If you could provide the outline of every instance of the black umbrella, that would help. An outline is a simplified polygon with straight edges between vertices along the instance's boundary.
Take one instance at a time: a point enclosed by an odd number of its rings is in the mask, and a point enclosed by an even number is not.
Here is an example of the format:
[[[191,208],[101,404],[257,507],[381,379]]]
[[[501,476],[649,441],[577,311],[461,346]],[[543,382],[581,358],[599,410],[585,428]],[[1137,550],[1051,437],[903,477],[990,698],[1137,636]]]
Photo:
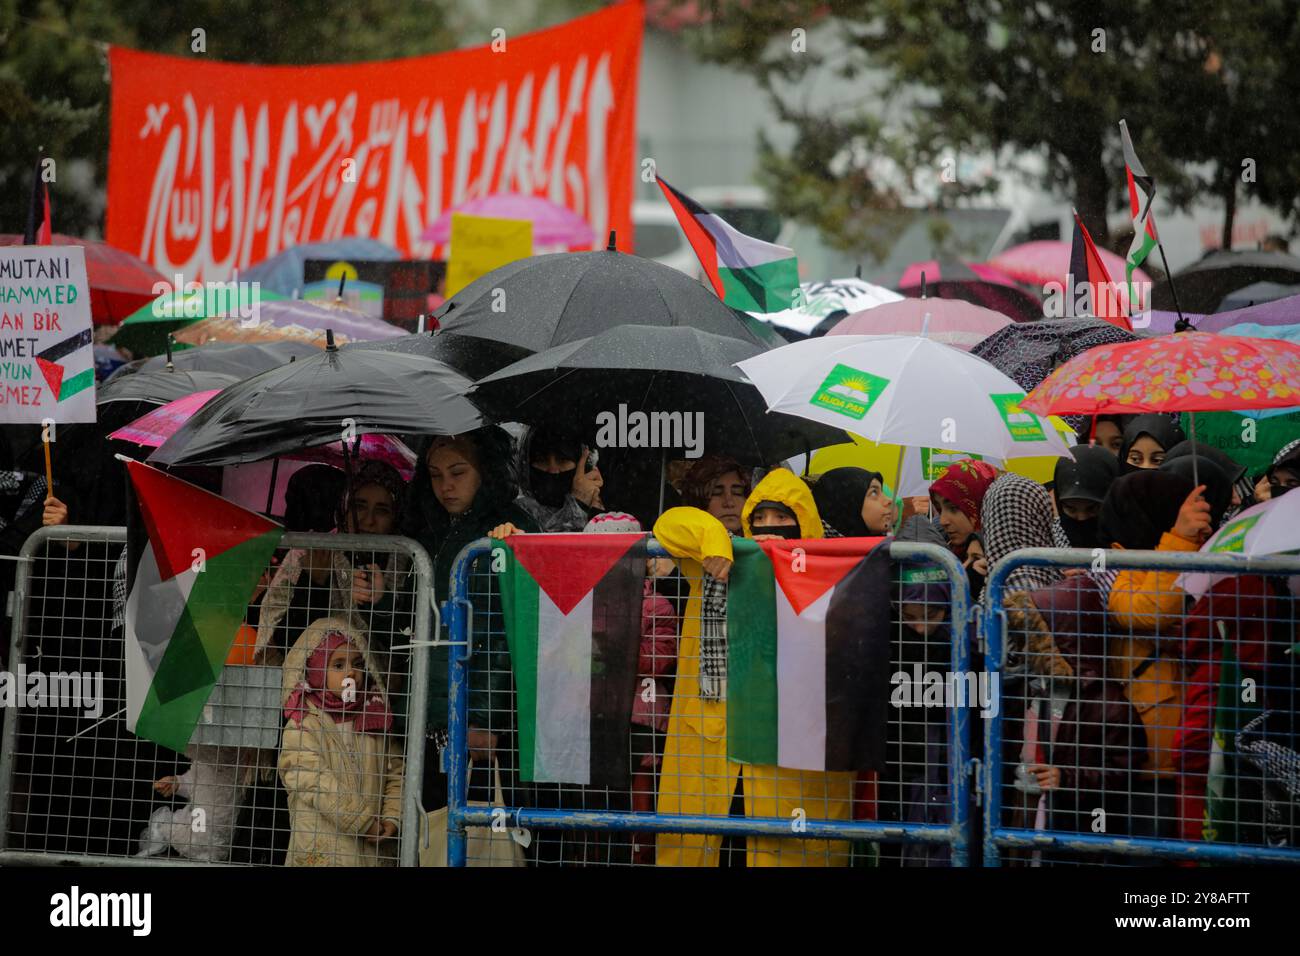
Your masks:
[[[209,371],[182,370],[164,367],[159,369],[144,370],[123,376],[114,376],[98,388],[95,403],[99,406],[116,402],[143,402],[155,405],[161,405],[197,392],[224,388],[239,381],[241,376]]]
[[[584,339],[557,346],[521,360],[479,381],[473,393],[476,403],[499,418],[533,424],[563,424],[595,438],[597,447],[663,448],[664,456],[685,457],[688,438],[696,453],[728,454],[746,462],[771,463],[817,448],[850,440],[843,431],[790,415],[769,412],[760,392],[732,365],[766,350],[761,346],[691,328],[623,325]]]
[[[223,372],[241,379],[286,364],[292,359],[300,359],[321,354],[320,347],[297,341],[279,341],[263,343],[214,343],[172,352],[170,359],[175,368],[183,370]],[[136,367],[137,372],[165,368],[169,357],[160,354],[145,360]],[[116,374],[123,374],[123,369]]]
[[[443,364],[417,356],[371,350],[341,351],[332,345],[332,333],[330,347],[312,356],[272,369],[233,385],[211,400],[150,457],[151,462],[168,465],[232,465],[261,460],[303,448],[329,443],[343,438],[349,419],[357,436],[369,433],[426,435],[467,433],[486,421],[466,395],[472,382]]]
[[[1013,380],[1028,393],[1044,380],[1055,368],[1079,354],[1100,345],[1136,341],[1140,336],[1098,319],[1087,317],[1073,317],[1011,324],[994,333],[971,349],[971,354],[987,361]],[[1083,417],[1067,415],[1062,417],[1077,429],[1083,422]]]
[[[1208,255],[1177,273],[1173,278],[1183,312],[1212,314],[1227,295],[1257,282],[1271,282],[1289,285],[1300,283],[1300,258],[1282,252],[1248,251],[1220,251]],[[1154,286],[1151,299],[1152,309],[1169,311],[1175,307],[1170,282],[1166,280]]]
[[[432,359],[450,366],[472,380],[477,380],[501,368],[503,352],[495,343],[486,343],[483,339],[441,331],[436,331],[430,334],[419,334],[381,341],[351,343],[342,347],[344,351],[355,349],[417,355]],[[531,353],[521,349],[516,355],[521,358]]]
[[[479,355],[487,355],[496,370],[529,354],[594,335],[620,325],[685,326],[770,349],[786,342],[768,326],[724,304],[708,287],[678,271],[648,259],[611,250],[543,255],[517,260],[484,275],[460,291],[434,313],[442,332],[475,338]]]

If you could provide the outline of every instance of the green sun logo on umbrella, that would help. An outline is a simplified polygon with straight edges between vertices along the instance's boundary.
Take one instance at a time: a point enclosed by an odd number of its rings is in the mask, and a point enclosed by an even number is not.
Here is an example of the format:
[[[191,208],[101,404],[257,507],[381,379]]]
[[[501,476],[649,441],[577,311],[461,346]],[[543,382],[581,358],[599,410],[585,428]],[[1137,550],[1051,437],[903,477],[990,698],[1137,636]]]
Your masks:
[[[810,403],[858,420],[862,419],[889,383],[888,379],[842,364],[836,364],[832,370],[811,398]]]

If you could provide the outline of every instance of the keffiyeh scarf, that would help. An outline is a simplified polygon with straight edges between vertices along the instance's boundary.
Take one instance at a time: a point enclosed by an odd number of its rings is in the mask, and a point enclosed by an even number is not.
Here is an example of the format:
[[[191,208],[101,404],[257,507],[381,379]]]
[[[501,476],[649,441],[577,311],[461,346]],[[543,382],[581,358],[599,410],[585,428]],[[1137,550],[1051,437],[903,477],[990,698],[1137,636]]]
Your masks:
[[[699,683],[701,695],[704,699],[714,701],[725,700],[727,665],[727,586],[725,582],[705,572],[702,581],[702,610],[700,648]]]
[[[1070,548],[1068,538],[1053,514],[1049,495],[1042,486],[1020,475],[1006,474],[994,481],[985,496],[982,508],[983,539],[987,560],[990,566],[1014,551],[1024,548]],[[1059,568],[1026,566],[1014,570],[1007,579],[1007,590],[1033,590],[1051,586],[1063,577]]]

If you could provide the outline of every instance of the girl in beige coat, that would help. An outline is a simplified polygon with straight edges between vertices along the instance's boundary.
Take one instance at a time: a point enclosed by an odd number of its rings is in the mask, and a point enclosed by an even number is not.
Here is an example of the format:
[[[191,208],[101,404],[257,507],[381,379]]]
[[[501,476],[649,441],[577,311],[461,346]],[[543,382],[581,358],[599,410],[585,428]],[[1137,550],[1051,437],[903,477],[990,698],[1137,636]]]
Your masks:
[[[289,800],[292,834],[286,860],[288,866],[396,866],[396,836],[400,820],[404,764],[400,741],[389,736],[393,718],[363,635],[339,617],[315,620],[296,641],[284,662],[283,677],[285,725],[278,766]]]

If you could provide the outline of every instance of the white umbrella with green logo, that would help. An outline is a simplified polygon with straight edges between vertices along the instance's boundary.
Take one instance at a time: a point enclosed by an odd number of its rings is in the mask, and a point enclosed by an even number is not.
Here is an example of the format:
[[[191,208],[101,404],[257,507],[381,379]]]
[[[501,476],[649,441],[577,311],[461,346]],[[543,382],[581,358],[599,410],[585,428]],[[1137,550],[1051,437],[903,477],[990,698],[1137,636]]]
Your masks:
[[[1025,392],[992,364],[957,349],[923,337],[854,335],[810,339],[774,349],[736,364],[763,395],[769,409],[836,426],[875,442],[930,449],[960,449],[990,458],[1004,459],[1068,454],[1067,444],[1048,419],[1020,408]]]
[[[1225,554],[1246,557],[1260,557],[1300,551],[1300,493],[1292,491],[1246,509],[1228,521],[1201,546],[1201,552],[1207,554]],[[1196,600],[1226,575],[1219,573],[1184,573],[1178,580],[1178,586]]]

